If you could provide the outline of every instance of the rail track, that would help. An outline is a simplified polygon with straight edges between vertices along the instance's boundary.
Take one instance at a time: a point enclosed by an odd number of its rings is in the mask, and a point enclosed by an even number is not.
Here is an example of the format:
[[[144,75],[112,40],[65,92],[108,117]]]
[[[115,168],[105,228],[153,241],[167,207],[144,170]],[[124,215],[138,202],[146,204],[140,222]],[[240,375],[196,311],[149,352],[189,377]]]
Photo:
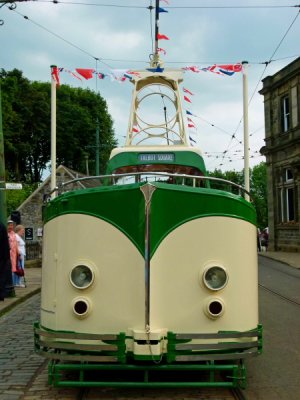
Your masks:
[[[261,284],[257,285],[264,290],[282,299],[298,306],[300,306],[300,302],[287,297],[265,286]]]

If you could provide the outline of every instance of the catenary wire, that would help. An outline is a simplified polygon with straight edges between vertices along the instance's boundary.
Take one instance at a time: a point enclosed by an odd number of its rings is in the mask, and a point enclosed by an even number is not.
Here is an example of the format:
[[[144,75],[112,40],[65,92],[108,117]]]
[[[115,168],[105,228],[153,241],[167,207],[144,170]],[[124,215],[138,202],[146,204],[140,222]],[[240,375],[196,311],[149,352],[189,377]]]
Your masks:
[[[249,107],[260,83],[270,62],[275,55],[278,50],[289,32],[299,16],[300,10],[299,10],[291,23],[281,39],[267,62],[263,63],[265,64],[263,71],[260,76],[253,92],[248,103],[248,107]],[[234,133],[236,134],[243,119],[243,117],[241,117],[241,118]],[[232,141],[232,139],[231,138],[224,153],[225,155]]]
[[[103,60],[107,59],[96,57],[90,53],[69,41],[57,34],[51,31],[40,24],[32,20],[28,17],[17,11],[13,9],[19,15],[28,20],[37,26],[60,39],[66,43],[84,53],[95,60],[100,62],[105,65],[112,70],[112,67]],[[272,55],[267,62],[263,62],[258,64],[265,64],[265,67],[260,77],[252,95],[250,99],[249,106],[252,100],[252,99],[256,93],[257,88],[261,80],[265,73],[266,69],[270,63],[278,60],[273,60],[274,55],[275,55],[285,38],[295,22],[299,15],[300,9],[279,43],[275,49]],[[227,147],[229,147],[233,139],[236,139],[235,135],[241,123],[243,118],[241,118],[234,134],[233,134]],[[147,8],[151,11],[150,7],[138,7],[141,8]],[[228,150],[226,150],[222,153],[226,154]],[[109,59],[112,61],[116,61],[117,60]],[[284,58],[289,58],[288,56]],[[72,3],[67,3],[70,4]]]
[[[295,8],[297,7],[300,8],[300,4],[296,4],[292,5],[253,5],[239,6],[235,5],[217,6],[211,6],[213,5],[205,6],[191,6],[187,5],[183,6],[172,6],[168,5],[163,7],[166,9],[258,9]],[[128,5],[100,3],[78,2],[70,1],[48,0],[31,0],[33,1],[43,3],[48,3],[68,5],[75,5],[88,6],[101,7],[124,8],[144,9],[148,7],[137,5]]]

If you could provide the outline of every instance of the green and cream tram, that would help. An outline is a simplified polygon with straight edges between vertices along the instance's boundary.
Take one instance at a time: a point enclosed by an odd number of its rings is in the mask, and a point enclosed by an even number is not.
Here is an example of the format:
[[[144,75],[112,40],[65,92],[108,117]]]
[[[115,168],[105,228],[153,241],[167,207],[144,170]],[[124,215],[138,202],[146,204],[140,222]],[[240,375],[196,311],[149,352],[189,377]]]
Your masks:
[[[37,352],[49,359],[49,380],[56,386],[141,386],[149,387],[192,386],[244,386],[246,378],[244,358],[262,352],[262,331],[258,317],[257,251],[256,244],[256,214],[253,205],[244,198],[244,188],[229,182],[208,177],[201,151],[188,143],[178,86],[182,80],[182,70],[137,71],[132,80],[134,87],[130,118],[125,146],[112,151],[105,176],[80,178],[96,182],[93,188],[73,190],[74,181],[65,183],[55,198],[48,202],[44,211],[44,233],[41,318],[35,326],[35,347]],[[163,95],[174,109],[174,116],[157,123],[148,123],[140,113],[144,102],[153,96]]]

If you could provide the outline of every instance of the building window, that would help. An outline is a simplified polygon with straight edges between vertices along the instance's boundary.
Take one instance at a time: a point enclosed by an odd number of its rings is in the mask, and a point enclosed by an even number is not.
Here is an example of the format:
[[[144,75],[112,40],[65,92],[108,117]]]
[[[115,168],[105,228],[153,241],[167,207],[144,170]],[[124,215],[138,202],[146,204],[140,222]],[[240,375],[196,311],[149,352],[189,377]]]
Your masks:
[[[283,132],[287,132],[290,128],[290,103],[289,96],[286,96],[281,99],[281,116],[282,130]]]
[[[280,218],[280,222],[286,222],[295,221],[296,198],[295,195],[294,179],[293,172],[290,168],[286,168],[284,172],[284,178],[279,189],[279,201],[280,205],[279,210]]]
[[[287,217],[287,221],[294,221],[295,217],[294,210],[294,188],[288,188],[286,189],[286,193]]]
[[[292,182],[293,180],[293,171],[291,169],[287,168],[285,171],[285,182]]]

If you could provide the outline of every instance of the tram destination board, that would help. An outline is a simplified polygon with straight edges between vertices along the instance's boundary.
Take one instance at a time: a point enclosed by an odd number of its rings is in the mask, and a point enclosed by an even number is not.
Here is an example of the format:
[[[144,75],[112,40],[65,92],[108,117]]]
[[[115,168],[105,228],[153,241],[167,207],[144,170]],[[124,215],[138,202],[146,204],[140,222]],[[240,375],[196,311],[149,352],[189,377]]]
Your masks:
[[[175,154],[173,153],[142,153],[138,155],[138,161],[141,162],[174,162],[175,160]]]

